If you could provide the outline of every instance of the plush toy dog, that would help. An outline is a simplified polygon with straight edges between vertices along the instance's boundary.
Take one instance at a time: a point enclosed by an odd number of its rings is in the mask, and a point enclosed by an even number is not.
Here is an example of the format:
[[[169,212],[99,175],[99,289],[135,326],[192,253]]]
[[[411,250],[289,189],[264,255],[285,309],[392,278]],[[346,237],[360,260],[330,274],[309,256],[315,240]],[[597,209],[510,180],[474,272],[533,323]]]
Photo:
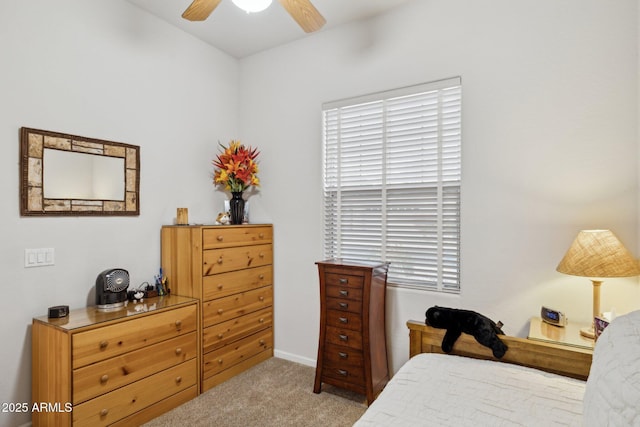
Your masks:
[[[464,310],[435,306],[428,309],[425,314],[426,318],[425,324],[433,327],[447,330],[442,341],[442,350],[446,353],[450,353],[456,340],[463,332],[473,336],[481,344],[492,349],[493,355],[499,359],[503,357],[508,348],[496,335],[505,335],[501,329],[502,323],[497,324],[488,318],[474,311]]]

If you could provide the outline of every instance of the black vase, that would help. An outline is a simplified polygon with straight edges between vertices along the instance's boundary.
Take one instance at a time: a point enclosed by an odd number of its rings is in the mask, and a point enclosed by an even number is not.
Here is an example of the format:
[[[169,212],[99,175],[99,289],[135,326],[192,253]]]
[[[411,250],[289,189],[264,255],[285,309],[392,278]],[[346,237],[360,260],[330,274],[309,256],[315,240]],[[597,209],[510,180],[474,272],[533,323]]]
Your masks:
[[[245,202],[242,197],[243,193],[241,192],[232,192],[232,198],[230,201],[230,224],[242,224],[244,216],[244,208]]]

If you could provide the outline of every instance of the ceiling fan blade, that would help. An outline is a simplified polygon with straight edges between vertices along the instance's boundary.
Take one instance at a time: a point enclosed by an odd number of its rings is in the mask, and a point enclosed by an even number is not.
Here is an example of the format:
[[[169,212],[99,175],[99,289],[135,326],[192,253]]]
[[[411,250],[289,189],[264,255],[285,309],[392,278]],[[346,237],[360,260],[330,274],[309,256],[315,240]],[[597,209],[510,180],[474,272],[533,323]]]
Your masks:
[[[187,8],[182,15],[183,18],[192,21],[202,21],[208,18],[208,17],[219,4],[222,0],[194,0],[188,8]]]
[[[319,30],[326,22],[325,18],[318,11],[309,0],[279,0],[280,3],[300,26],[307,33]]]

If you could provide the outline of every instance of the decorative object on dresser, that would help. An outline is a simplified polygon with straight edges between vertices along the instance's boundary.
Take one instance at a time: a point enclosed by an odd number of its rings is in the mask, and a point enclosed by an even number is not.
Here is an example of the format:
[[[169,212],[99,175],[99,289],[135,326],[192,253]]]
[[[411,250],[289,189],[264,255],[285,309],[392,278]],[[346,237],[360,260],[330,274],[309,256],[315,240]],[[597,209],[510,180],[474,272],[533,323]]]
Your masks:
[[[162,268],[172,286],[172,293],[198,298],[202,307],[200,320],[202,329],[201,344],[201,391],[205,391],[247,369],[273,356],[273,267],[272,226],[267,224],[254,224],[239,226],[163,226],[161,232]]]
[[[177,208],[176,215],[176,225],[187,225],[189,224],[188,217],[188,208]]]
[[[322,382],[360,393],[366,396],[368,404],[372,403],[389,380],[387,357],[385,326],[385,299],[387,279],[388,263],[359,261],[338,259],[317,262],[319,272],[321,309],[319,342],[314,389],[314,393],[321,393]]]
[[[60,405],[60,411],[33,411],[32,416],[33,426],[96,426],[109,425],[122,426],[139,425],[197,396],[199,391],[198,364],[198,304],[196,299],[174,295],[148,299],[142,304],[128,304],[121,310],[106,312],[90,307],[70,311],[66,317],[58,318],[39,317],[32,320],[32,401],[36,404]]]
[[[225,190],[231,192],[232,197],[229,201],[229,207],[230,223],[235,225],[242,224],[245,215],[245,201],[243,198],[243,192],[252,186],[259,186],[260,182],[257,176],[258,170],[258,166],[256,160],[259,154],[256,148],[246,147],[238,140],[232,140],[227,148],[221,144],[222,152],[217,155],[215,160],[212,162],[216,169],[213,180],[214,184],[223,186]]]
[[[575,239],[563,258],[557,267],[557,271],[566,274],[591,278],[593,286],[593,311],[591,319],[591,327],[579,330],[582,335],[589,338],[595,338],[594,323],[596,317],[601,317],[600,306],[600,289],[603,278],[630,277],[640,275],[640,266],[637,261],[611,230],[582,230]]]

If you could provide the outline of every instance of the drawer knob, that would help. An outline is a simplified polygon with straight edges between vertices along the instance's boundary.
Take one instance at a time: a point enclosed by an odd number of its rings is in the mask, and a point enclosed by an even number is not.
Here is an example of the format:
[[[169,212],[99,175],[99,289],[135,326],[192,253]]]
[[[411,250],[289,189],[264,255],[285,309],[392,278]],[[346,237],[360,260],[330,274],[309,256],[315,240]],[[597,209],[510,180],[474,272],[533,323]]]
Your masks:
[[[107,410],[109,409],[103,409],[100,411],[100,415],[101,417],[105,417],[107,416],[109,411]]]
[[[181,355],[182,353],[182,349],[180,348],[176,348],[175,353],[177,355]]]
[[[348,375],[348,371],[340,369],[337,371],[339,375],[347,377],[346,376]]]
[[[101,350],[102,350],[106,349],[108,345],[108,341],[101,341],[99,345]]]
[[[225,311],[222,309],[218,309],[217,312],[219,314],[221,314]]]
[[[222,365],[223,363],[223,359],[218,359],[218,364]]]
[[[340,290],[339,293],[341,296],[345,296],[345,297],[349,295],[349,292],[346,290]]]
[[[343,284],[347,284],[348,283],[348,279],[346,278],[340,278],[339,281],[339,283]]]
[[[339,303],[340,308],[345,309],[349,308],[348,307],[348,303],[342,302]]]
[[[217,241],[222,242],[224,239],[223,235],[218,235],[217,237]]]
[[[220,339],[221,339],[225,336],[221,333],[220,333],[216,336]]]
[[[219,258],[217,261],[218,264],[222,264],[223,263],[223,259],[224,258],[220,257]]]
[[[266,257],[265,256],[264,253],[260,252],[262,253],[259,253],[259,257],[262,258]]]
[[[109,378],[110,377],[106,374],[105,374],[101,376],[100,381],[103,384],[107,382]]]
[[[340,323],[346,324],[348,323],[348,319],[344,317],[340,317],[339,319]]]
[[[264,233],[259,233],[259,238],[262,239],[264,238]]]
[[[217,288],[220,290],[224,289],[223,288],[223,284],[218,284]]]
[[[348,341],[348,336],[343,334],[340,334],[339,337],[340,340],[343,341]]]
[[[343,352],[339,352],[338,354],[341,359],[346,359],[348,357],[347,353]]]
[[[263,280],[264,278],[264,274],[260,274],[259,277],[260,280]]]
[[[183,377],[179,376],[177,378],[176,376],[175,382],[176,380],[176,384],[180,384],[182,382],[182,378]]]
[[[259,323],[264,323],[264,318],[260,318],[259,321]]]
[[[259,339],[259,344],[260,346],[264,346],[265,344],[265,342],[262,338],[260,341]]]
[[[264,296],[259,296],[259,301],[263,302],[264,300]]]
[[[181,330],[182,322],[181,320],[177,320],[176,319],[175,324],[177,330]]]

